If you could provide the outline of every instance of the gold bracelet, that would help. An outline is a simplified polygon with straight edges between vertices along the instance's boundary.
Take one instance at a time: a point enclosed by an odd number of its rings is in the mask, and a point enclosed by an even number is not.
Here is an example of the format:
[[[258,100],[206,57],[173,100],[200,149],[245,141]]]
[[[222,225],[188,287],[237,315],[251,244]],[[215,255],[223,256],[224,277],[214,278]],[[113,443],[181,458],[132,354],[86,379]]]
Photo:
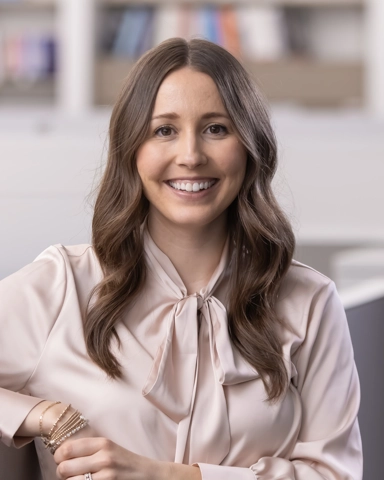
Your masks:
[[[56,438],[61,435],[63,431],[67,430],[72,427],[72,425],[76,424],[81,414],[77,411],[75,411],[67,421],[62,425],[61,425],[59,429],[50,436],[49,439]]]
[[[55,444],[64,439],[68,436],[70,436],[87,424],[89,422],[83,417],[81,417],[77,423],[63,432],[60,436],[56,437],[48,442],[49,446],[53,446]]]
[[[49,441],[49,443],[45,445],[47,449],[49,447],[51,454],[54,454],[55,452],[64,441],[76,433],[81,429],[85,427],[88,423],[88,419],[87,421],[82,415],[81,417],[81,421],[78,425],[73,427],[72,430],[67,431],[67,432],[58,438],[54,440]]]
[[[56,435],[51,437],[49,440],[51,442],[56,442],[57,439],[62,437],[64,436],[70,431],[78,426],[81,421],[79,420],[75,422],[74,422],[66,428]]]
[[[43,431],[43,419],[44,415],[48,409],[49,410],[52,407],[57,404],[58,404],[62,403],[58,401],[53,403],[52,403],[46,407],[42,413],[41,414],[39,420],[39,425],[40,435],[43,439],[44,436]]]
[[[69,408],[69,405],[62,413],[56,422],[47,436],[42,436],[41,438],[46,448],[49,448],[52,454],[54,454],[57,448],[68,438],[87,425],[88,421],[84,417],[78,410],[75,410],[65,422],[56,430],[55,429],[60,417],[62,417]]]
[[[57,426],[58,424],[58,423],[63,417],[67,412],[71,406],[71,404],[69,404],[62,412],[54,423],[51,429],[48,434],[49,439]]]

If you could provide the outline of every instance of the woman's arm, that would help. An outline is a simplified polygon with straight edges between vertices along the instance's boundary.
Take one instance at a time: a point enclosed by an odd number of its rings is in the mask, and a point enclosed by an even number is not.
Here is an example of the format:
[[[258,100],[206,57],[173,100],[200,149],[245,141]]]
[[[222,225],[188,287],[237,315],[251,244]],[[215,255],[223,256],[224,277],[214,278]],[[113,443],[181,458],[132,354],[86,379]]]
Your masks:
[[[45,251],[32,263],[0,282],[0,414],[0,438],[6,445],[20,447],[32,440],[35,432],[33,417],[39,410],[44,399],[30,396],[28,390],[28,383],[38,363],[48,337],[60,312],[66,293],[66,277],[65,262],[58,249],[54,247],[50,247]]]
[[[66,480],[70,478],[80,478],[87,472],[96,473],[102,478],[112,478],[119,480],[201,480],[200,469],[196,466],[191,466],[155,460],[131,452],[105,438],[83,438],[66,441],[54,454],[54,459],[58,465],[57,475],[60,480]]]
[[[21,437],[36,437],[41,435],[40,426],[40,419],[42,416],[41,428],[42,426],[42,434],[47,437],[53,425],[62,413],[66,405],[44,400],[39,403],[31,410],[22,423],[14,436]],[[60,425],[62,424],[74,413],[75,409],[70,406],[66,412],[61,418]]]

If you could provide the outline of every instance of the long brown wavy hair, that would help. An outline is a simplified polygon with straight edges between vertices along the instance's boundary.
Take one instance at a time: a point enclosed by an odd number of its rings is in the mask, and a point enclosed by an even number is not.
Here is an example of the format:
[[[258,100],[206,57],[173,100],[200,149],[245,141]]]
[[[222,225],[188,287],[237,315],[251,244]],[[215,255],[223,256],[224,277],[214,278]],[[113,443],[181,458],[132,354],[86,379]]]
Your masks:
[[[121,367],[111,349],[112,336],[119,342],[115,327],[123,313],[144,287],[146,272],[141,226],[148,212],[148,202],[144,196],[136,165],[136,152],[146,138],[158,89],[165,77],[175,70],[187,67],[209,75],[215,83],[225,107],[248,154],[246,177],[238,196],[228,209],[228,225],[234,247],[233,267],[227,306],[229,331],[232,342],[242,355],[259,373],[264,383],[269,401],[277,401],[289,385],[277,328],[282,322],[277,316],[274,308],[280,283],[290,265],[294,248],[294,236],[290,225],[277,203],[271,188],[271,182],[277,167],[277,151],[275,139],[264,100],[255,83],[240,63],[224,49],[208,41],[195,39],[188,42],[179,38],[173,38],[148,51],[134,66],[126,79],[113,110],[110,122],[108,160],[96,200],[93,221],[93,246],[105,276],[92,293],[84,325],[85,340],[90,357],[112,378],[121,378]]]

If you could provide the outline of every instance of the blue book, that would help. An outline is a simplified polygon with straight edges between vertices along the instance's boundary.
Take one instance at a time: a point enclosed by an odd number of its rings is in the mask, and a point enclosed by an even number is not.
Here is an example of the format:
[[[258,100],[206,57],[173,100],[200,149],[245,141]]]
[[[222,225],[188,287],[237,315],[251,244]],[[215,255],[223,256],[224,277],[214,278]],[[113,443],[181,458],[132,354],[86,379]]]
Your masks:
[[[220,31],[219,18],[219,12],[217,8],[213,7],[204,7],[202,11],[202,16],[204,36],[207,40],[217,44],[221,44],[222,42]]]
[[[135,7],[125,10],[112,50],[114,55],[132,58],[136,58],[141,50],[141,45],[143,41],[143,32],[145,32],[148,27],[151,17],[153,17],[153,12],[151,7]]]
[[[145,22],[143,22],[143,29],[141,33],[140,40],[138,44],[138,47],[135,53],[135,57],[139,57],[153,46],[154,42],[154,33],[155,11],[153,7],[150,7],[147,9]]]
[[[112,53],[117,56],[129,56],[129,54],[132,50],[132,46],[133,38],[132,34],[133,24],[133,16],[131,13],[130,8],[124,12],[112,48]]]

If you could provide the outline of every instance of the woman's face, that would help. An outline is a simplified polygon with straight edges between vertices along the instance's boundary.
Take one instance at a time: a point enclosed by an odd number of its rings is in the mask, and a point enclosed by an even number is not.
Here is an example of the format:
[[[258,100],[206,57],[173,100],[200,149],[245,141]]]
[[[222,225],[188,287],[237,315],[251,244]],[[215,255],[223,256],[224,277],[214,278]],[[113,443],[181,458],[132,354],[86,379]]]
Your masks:
[[[243,182],[246,168],[247,154],[234,129],[212,77],[186,67],[171,73],[164,80],[159,89],[156,99],[148,136],[137,152],[137,168],[142,181],[145,196],[150,202],[149,214],[162,223],[187,227],[202,227],[225,219],[226,210],[238,194]]]

